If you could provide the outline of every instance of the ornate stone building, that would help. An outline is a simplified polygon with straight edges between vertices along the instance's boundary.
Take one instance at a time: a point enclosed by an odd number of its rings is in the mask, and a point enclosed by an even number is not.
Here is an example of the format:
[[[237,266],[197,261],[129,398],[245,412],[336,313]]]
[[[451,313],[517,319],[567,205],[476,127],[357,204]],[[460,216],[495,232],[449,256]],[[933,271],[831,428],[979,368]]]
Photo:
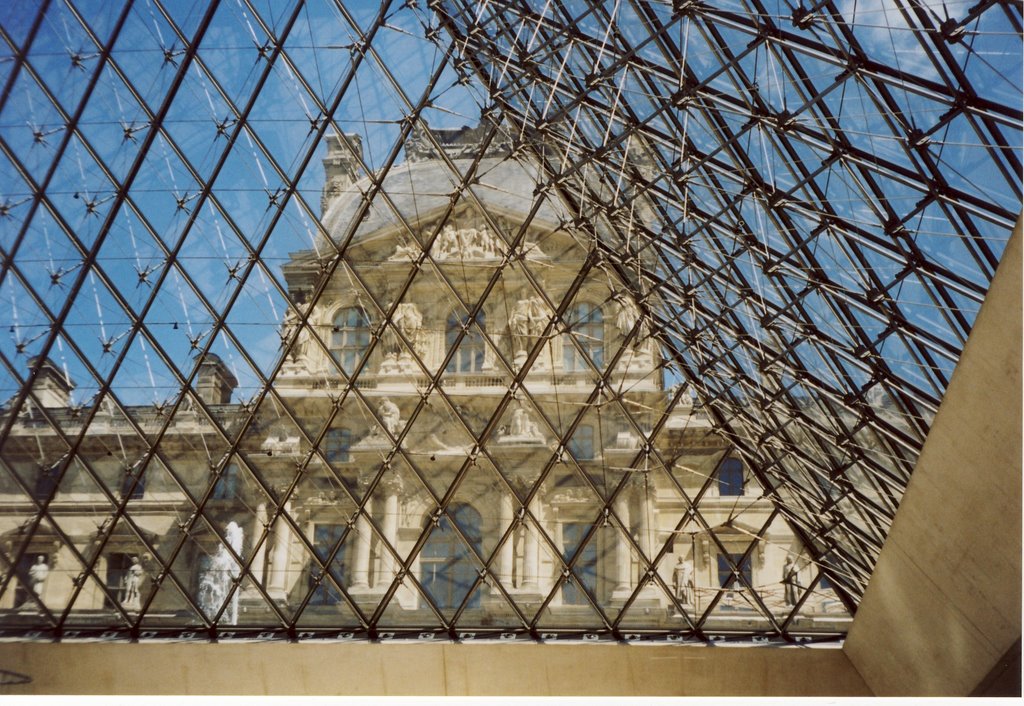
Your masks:
[[[315,249],[292,253],[282,268],[292,303],[279,327],[280,350],[272,396],[264,396],[253,419],[227,363],[207,354],[189,393],[173,408],[103,408],[90,415],[68,402],[73,382],[52,363],[42,360],[32,405],[14,427],[3,454],[19,478],[5,487],[0,518],[4,556],[19,557],[15,580],[0,600],[7,622],[45,629],[45,614],[68,610],[84,624],[134,625],[137,635],[216,625],[221,635],[295,621],[310,634],[333,629],[354,635],[650,635],[683,639],[703,615],[702,634],[767,634],[785,622],[791,634],[842,634],[849,617],[787,524],[667,367],[643,304],[571,225],[571,215],[536,195],[536,166],[508,158],[508,145],[498,140],[478,165],[475,186],[456,201],[444,161],[466,170],[483,130],[433,131],[440,146],[431,146],[419,131],[406,146],[406,161],[385,177],[389,207],[364,199],[374,180],[359,176],[359,140],[329,139],[323,202],[325,231]],[[35,515],[26,494],[48,503],[54,527],[28,527]],[[147,441],[160,448],[143,469],[131,462],[148,454]],[[99,555],[94,573],[79,568]]]

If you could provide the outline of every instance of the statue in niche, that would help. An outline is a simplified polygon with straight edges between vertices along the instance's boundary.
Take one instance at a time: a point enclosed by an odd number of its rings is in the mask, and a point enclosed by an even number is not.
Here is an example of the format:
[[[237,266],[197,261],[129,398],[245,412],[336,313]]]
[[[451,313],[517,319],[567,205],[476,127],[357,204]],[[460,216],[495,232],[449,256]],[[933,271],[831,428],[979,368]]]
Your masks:
[[[399,303],[396,308],[391,321],[398,330],[415,348],[418,344],[423,322],[423,316],[419,311],[415,303]]]
[[[783,567],[782,576],[782,582],[784,586],[784,595],[785,605],[792,606],[797,603],[797,590],[800,586],[799,579],[799,570],[796,563],[792,557],[787,557]]]
[[[130,611],[137,611],[141,610],[141,596],[140,592],[143,575],[143,570],[138,556],[131,556],[131,564],[122,580],[122,598],[121,603],[123,608]]]
[[[530,413],[520,404],[513,413],[511,420],[506,433],[498,440],[501,442],[543,442],[544,438],[537,425],[532,419]]]
[[[28,582],[32,591],[39,600],[42,600],[43,591],[50,569],[46,562],[46,557],[43,555],[38,555],[34,563],[30,568],[28,574]]]
[[[280,338],[282,347],[286,345],[297,328],[301,327],[299,314],[296,308],[289,306],[285,314],[285,317],[281,327]],[[308,331],[303,327],[299,332],[287,355],[287,362],[296,363],[305,356],[306,350],[308,346]]]
[[[674,569],[673,574],[673,584],[676,598],[684,605],[692,605],[694,592],[693,571],[693,563],[680,556]]]
[[[211,617],[221,609],[230,590],[232,581],[240,575],[241,567],[238,561],[230,554],[225,546],[221,544],[207,566],[200,575],[199,588],[199,603],[204,612]],[[238,524],[232,520],[225,529],[225,536],[227,543],[237,556],[241,556],[244,537],[244,532]],[[239,596],[240,591],[234,591],[230,603],[225,610],[220,621],[223,624],[233,625],[237,623]]]
[[[510,315],[509,324],[517,346],[517,351],[524,351],[527,345],[527,338],[541,336],[548,321],[545,304],[540,297],[535,296],[517,301]]]
[[[401,415],[399,407],[387,397],[386,397],[381,400],[377,410],[384,428],[393,436],[397,436],[400,429],[401,421]]]

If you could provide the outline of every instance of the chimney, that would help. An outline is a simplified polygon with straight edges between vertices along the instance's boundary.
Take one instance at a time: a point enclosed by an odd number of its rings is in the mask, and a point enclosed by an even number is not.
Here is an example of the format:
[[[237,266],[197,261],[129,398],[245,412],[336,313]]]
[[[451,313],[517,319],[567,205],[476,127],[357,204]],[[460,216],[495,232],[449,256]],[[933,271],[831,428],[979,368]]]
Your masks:
[[[75,386],[74,382],[69,379],[60,368],[49,359],[42,359],[34,356],[29,362],[30,369],[39,368],[37,376],[32,386],[32,392],[40,405],[45,408],[67,408],[70,404],[70,392]]]
[[[346,133],[344,137],[349,146],[343,144],[341,136],[335,133],[326,136],[327,148],[327,155],[323,162],[325,174],[325,185],[322,192],[321,203],[321,215],[325,213],[332,200],[343,192],[357,180],[360,169],[360,164],[363,154],[361,135],[354,133]],[[352,154],[353,149],[358,156]]]
[[[237,380],[222,360],[214,354],[208,353],[200,364],[195,386],[199,396],[206,404],[215,405],[230,403],[231,396],[238,384]]]

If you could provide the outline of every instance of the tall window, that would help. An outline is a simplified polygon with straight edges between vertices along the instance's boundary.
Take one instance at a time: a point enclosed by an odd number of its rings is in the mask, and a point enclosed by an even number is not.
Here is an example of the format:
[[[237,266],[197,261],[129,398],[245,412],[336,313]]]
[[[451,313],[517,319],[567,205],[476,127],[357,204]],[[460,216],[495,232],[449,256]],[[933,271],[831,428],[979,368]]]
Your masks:
[[[33,489],[33,498],[41,502],[47,500],[57,487],[57,467],[40,467],[38,468]]]
[[[717,559],[719,585],[723,588],[728,588],[739,589],[744,587],[737,581],[729,564],[731,558],[733,565],[738,566],[743,579],[747,585],[752,586],[752,572],[751,563],[749,558],[741,563],[744,554],[718,554]]]
[[[598,369],[603,368],[604,338],[604,324],[601,309],[596,305],[585,302],[581,302],[570,308],[567,319],[572,331],[563,343],[563,362],[565,371],[572,372],[587,370],[589,367],[584,358],[569,337],[571,336]]]
[[[324,450],[327,461],[333,463],[344,463],[350,461],[351,431],[345,427],[338,429],[330,429],[325,436],[325,446]]]
[[[123,498],[129,495],[131,500],[139,499],[143,498],[145,489],[145,475],[139,475],[137,482],[134,482],[136,478],[135,474],[127,470],[122,477],[121,486],[121,494]]]
[[[421,584],[439,609],[451,609],[460,605],[476,580],[478,573],[470,552],[455,532],[448,516],[444,516],[430,534],[420,556]],[[449,507],[449,513],[477,552],[481,551],[482,538],[480,528],[480,514],[469,505],[460,503]],[[475,592],[468,603],[469,608],[479,607],[479,595]]]
[[[565,581],[562,586],[562,595],[563,603],[567,605],[586,605],[588,601],[583,589],[587,589],[591,594],[596,596],[597,586],[597,573],[598,555],[595,536],[589,544],[584,547],[573,568],[574,577]],[[562,528],[563,544],[563,558],[567,563],[577,550],[591,525],[584,523],[565,523]]]
[[[229,500],[237,498],[239,494],[239,467],[235,464],[229,464],[222,472],[215,485],[212,498],[218,500]]]
[[[355,307],[349,307],[339,311],[334,319],[331,346],[333,356],[341,365],[346,372],[353,372],[368,346],[370,338],[369,323],[365,314],[361,308]]]
[[[742,462],[737,459],[725,459],[720,468],[718,474],[718,487],[720,496],[738,496],[743,495],[744,489],[744,471]]]
[[[345,526],[340,524],[316,524],[314,530],[314,547],[320,562],[324,563],[334,581],[339,585],[343,585],[345,581],[345,567],[344,544],[339,548],[329,563],[326,561],[344,533]],[[319,582],[310,600],[310,605],[335,605],[341,602],[341,594],[329,578],[324,575]],[[311,587],[320,578],[323,571],[319,566],[315,565],[311,568],[309,579]]]
[[[104,595],[104,608],[115,608],[112,598],[121,601],[126,577],[131,563],[131,554],[112,552],[107,555],[107,567],[105,584],[109,595]]]
[[[592,460],[595,456],[594,430],[593,426],[585,424],[580,424],[575,431],[568,443],[569,450],[577,460]]]
[[[483,367],[485,346],[482,332],[485,322],[485,314],[481,311],[476,315],[475,326],[469,328],[447,366],[447,372],[467,373],[472,372],[480,372]],[[448,318],[446,328],[446,349],[451,349],[463,328],[469,317],[453,312]]]

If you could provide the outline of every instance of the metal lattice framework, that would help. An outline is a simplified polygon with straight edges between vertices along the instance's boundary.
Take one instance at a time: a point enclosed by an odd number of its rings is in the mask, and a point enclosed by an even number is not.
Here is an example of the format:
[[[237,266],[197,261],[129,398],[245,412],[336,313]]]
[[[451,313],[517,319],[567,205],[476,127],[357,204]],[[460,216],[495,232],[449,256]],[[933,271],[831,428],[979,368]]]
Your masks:
[[[11,317],[0,350],[0,628],[8,635],[208,638],[449,637],[798,641],[841,638],[864,590],[925,438],[1021,207],[1021,6],[1019,2],[643,2],[346,2],[323,0],[197,2],[39,0],[0,9],[0,301]]]

